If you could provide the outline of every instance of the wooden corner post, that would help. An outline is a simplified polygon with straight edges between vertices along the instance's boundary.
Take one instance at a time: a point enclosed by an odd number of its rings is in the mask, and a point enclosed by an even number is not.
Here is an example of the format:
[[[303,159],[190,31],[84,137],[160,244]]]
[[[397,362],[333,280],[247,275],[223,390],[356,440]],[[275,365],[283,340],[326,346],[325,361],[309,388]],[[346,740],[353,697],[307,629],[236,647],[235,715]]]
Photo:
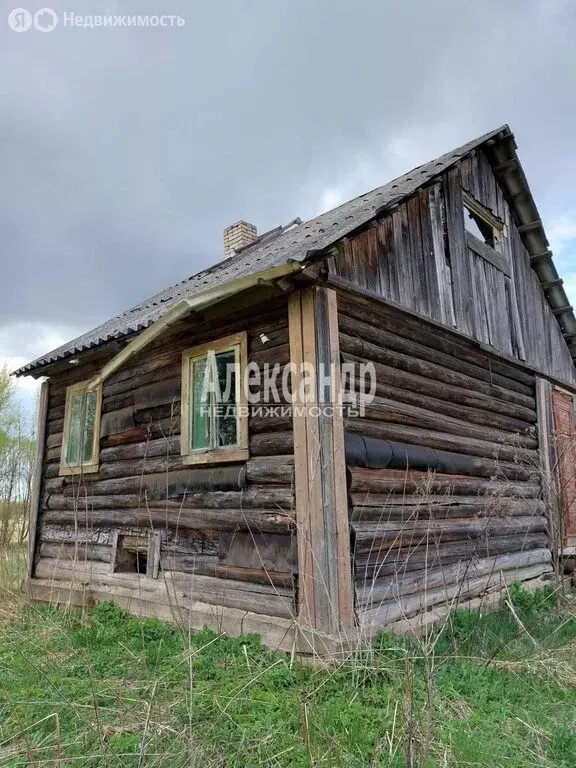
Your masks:
[[[338,332],[337,299],[335,291],[324,287],[316,287],[291,294],[289,301],[290,350],[292,370],[294,449],[299,581],[299,622],[305,626],[332,633],[354,626],[354,618],[343,421],[340,392],[340,353]]]
[[[49,397],[49,381],[45,380],[41,385],[38,406],[36,438],[36,448],[31,485],[29,519],[29,549],[27,574],[30,579],[33,574],[37,527],[37,523],[40,509],[41,497],[42,474],[46,434],[46,427]]]

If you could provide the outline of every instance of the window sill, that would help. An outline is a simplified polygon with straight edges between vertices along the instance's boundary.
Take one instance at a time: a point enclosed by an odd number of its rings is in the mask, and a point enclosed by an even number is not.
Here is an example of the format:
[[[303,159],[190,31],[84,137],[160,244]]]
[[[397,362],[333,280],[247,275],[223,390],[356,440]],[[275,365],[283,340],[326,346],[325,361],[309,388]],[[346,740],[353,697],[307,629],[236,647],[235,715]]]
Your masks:
[[[99,463],[89,463],[76,466],[60,466],[59,471],[59,476],[63,476],[80,475],[97,473],[99,470]]]
[[[246,461],[249,459],[249,448],[239,448],[237,449],[225,449],[187,454],[182,456],[183,465],[209,464],[214,463],[228,463]]]

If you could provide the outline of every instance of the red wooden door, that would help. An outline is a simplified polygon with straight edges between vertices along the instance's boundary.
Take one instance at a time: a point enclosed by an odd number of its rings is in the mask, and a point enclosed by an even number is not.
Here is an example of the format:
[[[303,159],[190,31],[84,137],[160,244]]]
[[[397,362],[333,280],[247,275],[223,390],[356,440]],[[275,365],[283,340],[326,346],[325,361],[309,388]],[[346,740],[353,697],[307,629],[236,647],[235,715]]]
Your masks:
[[[560,482],[564,524],[564,537],[576,537],[576,432],[574,424],[574,408],[573,397],[569,393],[557,389],[553,391],[553,408],[559,478]]]

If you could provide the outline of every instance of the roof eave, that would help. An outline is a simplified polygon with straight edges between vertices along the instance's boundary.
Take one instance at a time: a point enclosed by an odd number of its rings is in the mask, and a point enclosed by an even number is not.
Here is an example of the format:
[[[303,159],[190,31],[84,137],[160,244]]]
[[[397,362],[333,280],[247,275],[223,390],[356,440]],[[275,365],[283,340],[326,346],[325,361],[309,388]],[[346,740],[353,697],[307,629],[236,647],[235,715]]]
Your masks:
[[[506,199],[524,245],[530,256],[530,264],[539,279],[547,300],[558,323],[573,360],[576,361],[576,318],[556,268],[542,221],[516,150],[517,146],[512,131],[508,128],[498,139],[486,142],[486,152],[498,180],[502,187]]]

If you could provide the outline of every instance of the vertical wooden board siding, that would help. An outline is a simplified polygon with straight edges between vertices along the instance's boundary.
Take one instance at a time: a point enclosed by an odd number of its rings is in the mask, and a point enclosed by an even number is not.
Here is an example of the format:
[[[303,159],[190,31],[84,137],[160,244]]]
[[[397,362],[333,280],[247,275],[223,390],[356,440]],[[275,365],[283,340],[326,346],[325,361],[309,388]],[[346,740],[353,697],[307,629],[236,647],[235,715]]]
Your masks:
[[[445,194],[447,205],[448,236],[452,269],[452,279],[455,287],[454,298],[456,321],[458,329],[470,336],[475,336],[476,330],[474,319],[475,304],[474,289],[474,282],[467,249],[465,242],[465,234],[460,169],[456,167],[447,173],[445,177],[446,181]]]
[[[400,295],[397,256],[395,252],[393,217],[389,216],[379,222],[378,230],[379,234],[380,285],[383,296],[387,297],[396,302],[400,302]]]
[[[36,441],[36,449],[34,463],[30,499],[29,522],[28,578],[33,575],[37,527],[41,504],[41,492],[47,421],[50,383],[46,380],[41,383],[37,420]]]
[[[558,465],[563,513],[564,537],[576,537],[576,453],[574,419],[574,400],[571,394],[555,388],[552,398],[556,439],[557,461]]]
[[[343,415],[339,407],[341,403],[341,363],[339,341],[337,296],[334,290],[325,290],[328,306],[328,331],[331,367],[333,371],[332,394],[332,402],[335,407],[332,427],[333,433],[333,464],[335,468],[335,488],[334,492],[337,539],[339,617],[341,627],[353,627],[355,622],[353,598],[351,553],[347,489]]]
[[[314,590],[314,566],[310,525],[310,519],[308,461],[306,416],[298,410],[294,410],[293,419],[295,477],[295,495],[298,551],[298,571],[299,620],[302,624],[312,627],[316,625]],[[302,293],[298,292],[290,295],[288,308],[291,361],[293,365],[292,374],[292,390],[295,395],[299,391],[302,379],[301,365],[304,361]]]
[[[317,389],[317,401],[319,412],[317,419],[307,419],[317,423],[318,447],[317,455],[313,456],[315,469],[320,472],[320,493],[322,532],[318,531],[318,554],[321,564],[321,571],[324,583],[318,584],[316,589],[327,592],[329,606],[326,620],[332,631],[338,631],[338,558],[333,556],[338,550],[335,471],[333,440],[333,415],[328,415],[323,407],[327,404],[326,388],[322,391],[322,374],[329,374],[332,358],[328,319],[328,305],[326,289],[318,288],[314,290],[315,307],[316,363],[318,374],[316,383]],[[332,621],[332,614],[336,614],[336,620]],[[316,603],[324,604],[323,598]],[[336,600],[336,605],[331,604]]]
[[[567,346],[519,234],[503,192],[483,151],[477,151],[462,159],[450,170],[442,174],[434,184],[402,202],[377,224],[380,246],[380,267],[376,275],[374,260],[375,241],[366,231],[350,237],[343,249],[342,263],[336,267],[337,274],[355,284],[373,291],[389,299],[493,347],[569,384],[576,384],[576,372]],[[511,274],[507,274],[490,260],[469,249],[467,244],[462,193],[463,189],[502,221],[501,258]]]
[[[549,526],[549,543],[554,562],[556,561],[561,543],[559,509],[558,505],[559,495],[556,450],[554,436],[554,422],[552,400],[552,392],[553,388],[550,382],[537,376],[536,381],[536,400],[538,420],[538,433],[542,494],[545,505]]]
[[[417,267],[412,257],[412,245],[408,217],[407,204],[400,206],[399,213],[400,236],[403,246],[401,250],[397,252],[405,282],[404,291],[404,305],[415,310],[415,296],[416,292],[414,272]]]
[[[314,598],[316,626],[328,627],[331,623],[331,605],[326,561],[327,551],[325,546],[322,501],[321,447],[318,419],[310,418],[307,413],[306,418],[306,450],[308,486],[306,490],[309,538],[314,576]],[[313,408],[317,405],[317,350],[315,304],[315,291],[303,291],[301,299],[302,317],[303,361],[312,365],[314,381],[305,404],[306,409]]]
[[[330,632],[337,632],[340,628],[352,626],[354,620],[352,599],[350,551],[345,473],[343,423],[337,409],[333,409],[336,415],[323,412],[321,407],[319,366],[340,365],[335,297],[330,289],[316,288],[290,296],[289,312],[291,356],[294,371],[304,362],[312,365],[315,372],[314,389],[305,403],[294,401],[294,444],[299,573],[300,622]],[[294,372],[293,389],[296,393],[301,381],[301,374]],[[333,383],[329,399],[334,400],[336,394]]]
[[[439,182],[430,189],[429,202],[432,244],[432,255],[436,276],[436,280],[439,287],[439,295],[437,315],[435,319],[448,326],[453,327],[455,323],[451,268],[449,261],[449,255],[446,251],[444,232],[444,215],[443,208],[444,202],[443,197],[442,186]]]

